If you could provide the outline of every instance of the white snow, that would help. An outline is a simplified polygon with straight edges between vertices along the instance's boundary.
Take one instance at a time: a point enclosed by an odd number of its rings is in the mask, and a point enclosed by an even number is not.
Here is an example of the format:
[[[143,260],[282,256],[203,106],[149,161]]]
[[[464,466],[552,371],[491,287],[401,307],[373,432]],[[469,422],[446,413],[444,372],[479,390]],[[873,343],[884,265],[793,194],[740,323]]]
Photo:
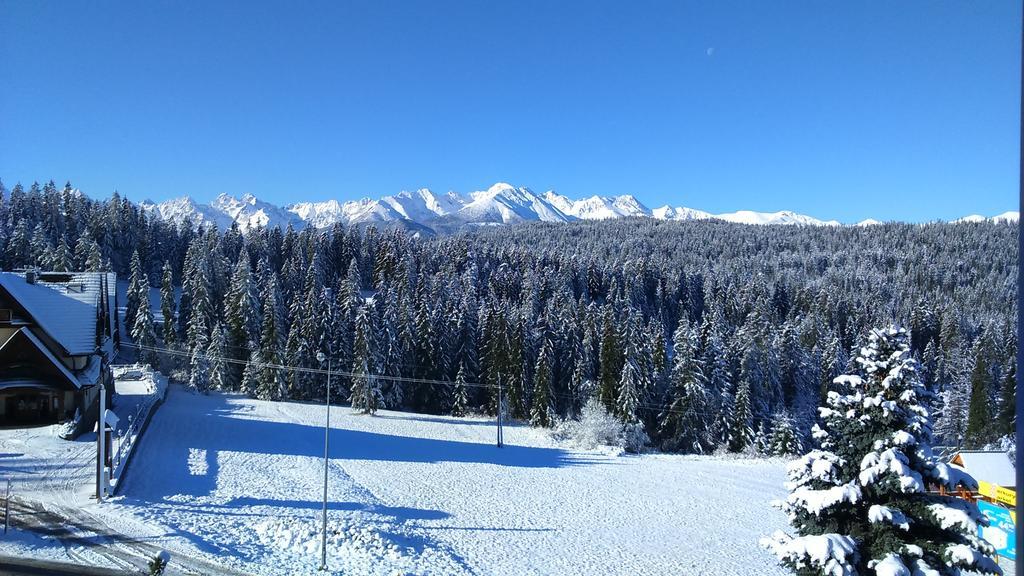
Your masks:
[[[333,571],[348,574],[430,573],[541,574],[564,573],[619,574],[699,572],[714,564],[719,574],[784,574],[772,557],[757,548],[758,538],[786,525],[785,515],[768,508],[768,501],[784,495],[782,462],[660,455],[618,456],[565,448],[543,431],[518,425],[505,428],[505,448],[494,447],[494,421],[474,418],[460,419],[383,411],[372,417],[353,415],[347,407],[332,409],[328,564]],[[256,575],[313,573],[318,564],[322,479],[323,405],[263,402],[232,395],[193,395],[175,386],[149,426],[118,499],[92,510],[180,555],[218,562]]]
[[[831,576],[853,576],[857,573],[854,567],[856,559],[856,543],[850,536],[835,534],[814,535],[794,538],[781,531],[776,531],[772,537],[761,540],[762,546],[771,550],[778,556],[798,563],[798,567],[814,567]]]

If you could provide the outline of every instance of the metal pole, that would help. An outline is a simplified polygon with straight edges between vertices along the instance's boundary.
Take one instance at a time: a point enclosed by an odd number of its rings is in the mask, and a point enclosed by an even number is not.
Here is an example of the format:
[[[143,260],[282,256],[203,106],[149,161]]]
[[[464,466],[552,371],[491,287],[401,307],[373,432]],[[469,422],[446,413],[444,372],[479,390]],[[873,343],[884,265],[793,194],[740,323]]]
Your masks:
[[[105,386],[101,375],[100,381],[99,396],[98,408],[99,406],[99,415],[97,425],[97,467],[96,498],[97,502],[102,502],[105,495],[104,477],[105,459],[105,424],[104,420],[105,402]]]
[[[502,394],[501,377],[500,372],[497,376],[498,388],[497,419],[497,447],[501,448],[503,444],[502,416],[503,410],[503,401]]]
[[[331,377],[331,360],[329,357],[328,362],[327,389],[326,394],[326,408],[324,468],[323,506],[322,513],[322,543],[321,550],[322,554],[320,570],[327,571],[326,554],[327,528],[328,479],[329,438],[330,422],[330,399]]]

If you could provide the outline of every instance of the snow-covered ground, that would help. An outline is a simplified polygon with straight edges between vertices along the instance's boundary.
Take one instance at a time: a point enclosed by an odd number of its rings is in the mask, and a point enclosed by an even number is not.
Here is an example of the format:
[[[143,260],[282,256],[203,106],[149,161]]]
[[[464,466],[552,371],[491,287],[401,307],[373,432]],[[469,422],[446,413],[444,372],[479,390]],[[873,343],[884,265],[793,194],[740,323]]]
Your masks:
[[[337,407],[332,410],[328,565],[335,573],[350,574],[432,573],[437,574],[631,574],[699,572],[713,566],[719,574],[783,574],[769,555],[757,547],[758,538],[786,525],[783,515],[767,506],[770,500],[784,495],[782,462],[652,455],[619,457],[563,449],[541,431],[525,427],[506,428],[504,449],[495,447],[492,421],[382,412],[370,418]],[[321,405],[263,402],[230,395],[197,396],[175,386],[144,436],[121,493],[101,511],[127,526],[146,527],[144,535],[175,553],[204,558],[252,574],[314,573],[319,564],[324,409]]]

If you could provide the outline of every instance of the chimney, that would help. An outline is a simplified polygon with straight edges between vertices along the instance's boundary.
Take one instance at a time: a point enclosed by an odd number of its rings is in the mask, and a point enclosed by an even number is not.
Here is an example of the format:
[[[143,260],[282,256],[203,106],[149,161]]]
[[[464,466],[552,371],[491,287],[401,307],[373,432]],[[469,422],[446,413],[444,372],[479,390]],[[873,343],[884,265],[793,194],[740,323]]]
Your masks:
[[[25,274],[25,279],[28,284],[36,284],[36,271],[32,270],[28,270]]]

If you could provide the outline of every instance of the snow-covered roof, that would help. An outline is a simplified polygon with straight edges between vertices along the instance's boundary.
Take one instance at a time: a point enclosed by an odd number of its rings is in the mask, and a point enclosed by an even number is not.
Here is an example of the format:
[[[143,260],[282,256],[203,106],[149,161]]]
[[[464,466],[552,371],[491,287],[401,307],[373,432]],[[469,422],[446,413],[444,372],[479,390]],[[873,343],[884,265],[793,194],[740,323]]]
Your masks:
[[[20,336],[25,338],[35,347],[67,378],[70,383],[79,388],[82,386],[82,382],[68,370],[64,364],[54,356],[47,346],[42,343],[31,331],[23,326],[13,333],[4,343],[0,345],[0,351]],[[97,364],[97,377],[99,361],[93,361],[89,364]]]
[[[1015,469],[1006,452],[998,451],[960,451],[952,458],[952,463],[961,466],[977,480],[991,483],[1006,487],[1012,487],[1016,485],[1016,478]]]
[[[27,283],[24,273],[0,272],[0,285],[19,305],[23,307],[36,323],[70,355],[84,355],[93,353],[96,349],[98,306],[108,299],[103,296],[104,273],[37,273],[37,279],[34,284]]]

